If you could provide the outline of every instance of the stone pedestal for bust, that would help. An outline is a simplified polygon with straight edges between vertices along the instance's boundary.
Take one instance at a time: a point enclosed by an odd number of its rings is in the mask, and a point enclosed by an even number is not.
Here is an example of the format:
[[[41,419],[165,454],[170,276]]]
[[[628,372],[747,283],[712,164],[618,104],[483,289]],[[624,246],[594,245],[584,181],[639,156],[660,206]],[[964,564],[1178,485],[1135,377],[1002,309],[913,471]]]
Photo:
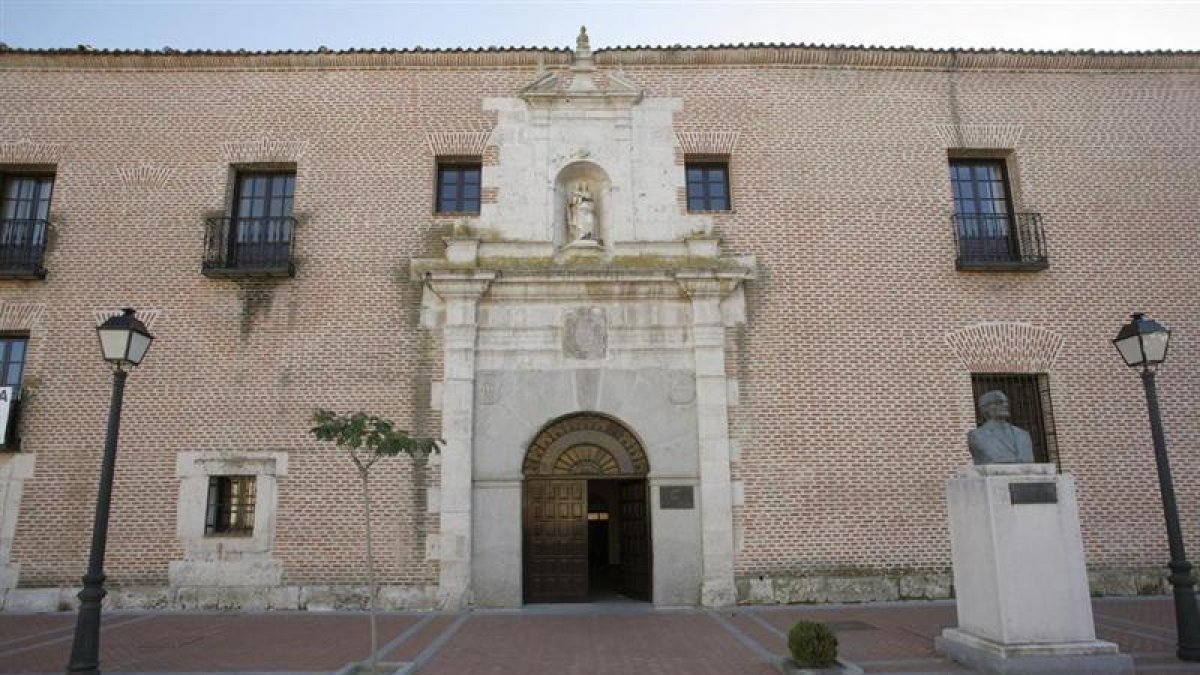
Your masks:
[[[966,467],[947,483],[954,577],[959,626],[945,630],[936,641],[937,650],[955,660],[988,673],[1133,673],[1132,657],[1118,653],[1115,643],[1096,640],[1073,478],[1056,474],[1053,464],[992,464]]]

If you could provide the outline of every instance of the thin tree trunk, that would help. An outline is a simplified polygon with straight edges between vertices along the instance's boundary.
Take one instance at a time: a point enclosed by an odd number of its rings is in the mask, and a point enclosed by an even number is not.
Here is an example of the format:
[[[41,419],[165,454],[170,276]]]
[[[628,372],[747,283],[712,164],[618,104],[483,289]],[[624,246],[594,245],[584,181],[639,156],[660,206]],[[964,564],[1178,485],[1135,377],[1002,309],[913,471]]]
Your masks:
[[[368,671],[371,675],[375,675],[377,668],[377,635],[375,578],[373,564],[372,532],[371,521],[371,508],[368,483],[369,475],[369,468],[360,468],[360,474],[362,481],[363,500],[365,520],[366,552],[366,557],[368,588],[368,601],[370,632],[370,655],[368,659]]]

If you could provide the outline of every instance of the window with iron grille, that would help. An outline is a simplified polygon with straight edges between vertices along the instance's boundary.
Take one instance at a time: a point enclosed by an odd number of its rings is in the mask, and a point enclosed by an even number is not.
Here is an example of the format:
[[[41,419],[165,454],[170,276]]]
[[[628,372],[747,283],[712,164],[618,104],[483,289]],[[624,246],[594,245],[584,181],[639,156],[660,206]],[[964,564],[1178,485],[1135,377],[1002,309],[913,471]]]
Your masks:
[[[685,163],[688,207],[690,212],[723,211],[730,210],[730,202],[728,172],[728,161],[690,161]]]
[[[1019,257],[1017,238],[1012,236],[1013,222],[1012,201],[1005,161],[997,159],[950,159],[950,170],[959,242],[964,256],[970,259],[1011,260]]]
[[[40,269],[45,246],[54,176],[45,174],[24,175],[14,174],[0,174],[0,270],[11,272],[19,268]]]
[[[1002,391],[1008,397],[1010,413],[1009,422],[1014,425],[1027,431],[1031,436],[1035,462],[1057,463],[1058,457],[1053,411],[1050,399],[1048,375],[1042,374],[978,373],[972,375],[972,385],[975,402],[985,393],[996,390]],[[976,405],[976,423],[981,424],[986,421]]]
[[[478,214],[480,210],[481,188],[481,166],[479,162],[463,161],[459,162],[440,162],[437,168],[437,190],[435,211],[439,213],[463,213]]]
[[[240,172],[238,176],[232,215],[235,225],[234,245],[239,248],[287,245],[291,239],[291,224],[296,176],[290,172]]]
[[[256,476],[209,476],[205,535],[251,535],[253,531],[256,491]]]

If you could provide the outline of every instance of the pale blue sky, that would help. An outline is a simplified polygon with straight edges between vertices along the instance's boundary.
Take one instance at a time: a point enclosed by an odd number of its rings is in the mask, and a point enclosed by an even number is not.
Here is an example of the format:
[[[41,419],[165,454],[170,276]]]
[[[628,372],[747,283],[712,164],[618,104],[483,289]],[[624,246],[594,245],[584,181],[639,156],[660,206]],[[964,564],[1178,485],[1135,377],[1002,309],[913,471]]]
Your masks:
[[[537,2],[390,0],[0,0],[0,41],[15,47],[72,47],[81,43],[103,48],[313,49],[317,48],[396,47],[570,46],[580,24],[587,24],[594,47],[640,45],[697,45],[748,42],[790,42],[932,47],[994,47],[1047,49],[1200,50],[1200,0],[1085,1],[905,0],[775,1],[607,1],[565,0]]]

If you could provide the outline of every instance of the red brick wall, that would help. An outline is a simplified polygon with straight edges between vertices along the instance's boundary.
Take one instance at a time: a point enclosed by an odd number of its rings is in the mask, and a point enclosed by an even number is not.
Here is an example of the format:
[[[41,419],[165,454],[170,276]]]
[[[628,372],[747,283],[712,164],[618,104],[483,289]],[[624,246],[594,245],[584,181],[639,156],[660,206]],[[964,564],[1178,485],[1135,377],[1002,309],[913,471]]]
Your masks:
[[[1180,56],[1189,72],[1003,71],[724,65],[628,65],[625,75],[652,96],[682,96],[679,131],[737,131],[731,166],[734,212],[717,218],[728,251],[757,255],[761,278],[748,287],[748,321],[727,353],[742,395],[730,418],[746,500],[735,516],[744,535],[738,573],[948,566],[943,481],[967,460],[969,378],[945,336],[973,324],[992,321],[1029,322],[1064,338],[1051,378],[1062,468],[1077,475],[1088,558],[1093,566],[1160,565],[1167,556],[1146,416],[1138,379],[1123,367],[1109,341],[1130,311],[1143,309],[1175,330],[1169,364],[1161,372],[1163,404],[1185,531],[1192,549],[1200,545],[1200,418],[1193,412],[1200,393],[1200,239],[1196,185],[1200,183],[1200,74]],[[434,163],[426,134],[490,129],[482,98],[510,96],[533,79],[532,56],[520,67],[473,65],[487,60],[462,54],[459,67],[307,68],[239,71],[70,69],[76,61],[0,56],[0,127],[0,144],[25,140],[58,145],[49,277],[42,282],[0,281],[0,303],[45,304],[44,320],[34,329],[26,384],[37,391],[25,415],[25,450],[37,454],[36,474],[26,484],[13,554],[24,587],[74,583],[83,571],[111,379],[94,344],[93,312],[125,305],[159,310],[154,349],[128,382],[106,568],[115,583],[165,583],[168,561],[183,557],[176,540],[175,454],[182,450],[288,450],[290,470],[281,483],[275,551],[290,583],[347,583],[360,577],[361,521],[355,476],[348,460],[308,437],[308,417],[315,406],[380,413],[419,433],[437,434],[441,422],[428,405],[430,380],[441,379],[440,344],[418,324],[420,290],[407,280],[409,258],[437,254],[450,222],[431,216]],[[1011,157],[1019,209],[1043,213],[1051,268],[1036,274],[956,273],[946,147],[937,124],[1010,124],[1022,127]],[[200,275],[204,218],[225,208],[230,177],[229,144],[263,140],[286,141],[296,166],[297,276],[279,281],[213,280]],[[436,582],[436,563],[425,562],[424,533],[436,531],[437,516],[424,514],[407,458],[381,464],[375,481],[381,578],[387,583]],[[143,165],[167,170],[163,185],[124,185],[120,172]]]

